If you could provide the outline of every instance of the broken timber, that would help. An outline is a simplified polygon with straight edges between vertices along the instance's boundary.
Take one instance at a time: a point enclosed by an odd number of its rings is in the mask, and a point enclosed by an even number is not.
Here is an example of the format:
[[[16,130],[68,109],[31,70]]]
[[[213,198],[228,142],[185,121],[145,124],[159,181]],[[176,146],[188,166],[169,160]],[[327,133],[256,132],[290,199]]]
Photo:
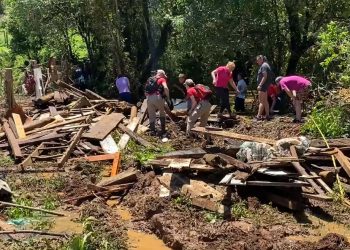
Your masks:
[[[118,125],[124,117],[122,114],[118,113],[113,113],[108,115],[101,117],[103,118],[94,125],[90,130],[85,133],[84,132],[83,138],[91,139],[100,141],[106,138]]]
[[[149,142],[144,139],[122,124],[120,123],[118,126],[118,128],[122,130],[122,131],[130,136],[130,137],[143,146],[149,148],[154,148],[156,147]]]
[[[122,184],[136,181],[138,171],[137,170],[133,168],[129,168],[129,169],[123,172],[122,172],[115,176],[106,178],[107,179],[103,180],[97,184],[97,186],[104,187],[117,184]]]
[[[274,145],[276,141],[274,140],[263,138],[256,137],[240,134],[231,132],[223,131],[212,131],[202,127],[197,127],[190,130],[193,132],[202,133],[204,134],[216,136],[228,138],[245,141],[250,141],[254,142],[265,143],[270,145]]]
[[[22,158],[22,154],[21,150],[19,146],[18,140],[16,139],[14,134],[11,129],[7,121],[3,121],[3,128],[7,137],[9,145],[10,145],[12,152],[15,158]]]
[[[170,158],[199,158],[203,157],[206,153],[203,149],[199,148],[193,148],[195,149],[187,150],[183,150],[171,152],[165,154],[161,156],[158,156],[157,159]]]
[[[130,136],[126,133],[122,135],[118,143],[117,148],[118,146],[118,151],[124,150],[130,138]],[[135,131],[139,123],[140,119],[139,117],[136,117],[128,124],[127,128],[131,130],[133,132]]]
[[[58,165],[59,167],[63,167],[63,166],[66,162],[70,156],[70,155],[76,146],[80,139],[85,128],[80,128],[79,130],[66,150],[63,154],[63,156],[62,158],[58,160]]]

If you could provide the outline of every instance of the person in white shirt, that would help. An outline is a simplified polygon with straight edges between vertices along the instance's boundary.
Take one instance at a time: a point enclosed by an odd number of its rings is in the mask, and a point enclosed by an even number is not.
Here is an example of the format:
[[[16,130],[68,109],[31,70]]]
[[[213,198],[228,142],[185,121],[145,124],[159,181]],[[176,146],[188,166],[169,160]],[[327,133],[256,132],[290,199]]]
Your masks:
[[[235,110],[238,112],[244,112],[245,110],[245,100],[247,92],[247,85],[241,74],[239,73],[237,76],[238,81],[237,86],[237,87],[239,91],[235,99]]]

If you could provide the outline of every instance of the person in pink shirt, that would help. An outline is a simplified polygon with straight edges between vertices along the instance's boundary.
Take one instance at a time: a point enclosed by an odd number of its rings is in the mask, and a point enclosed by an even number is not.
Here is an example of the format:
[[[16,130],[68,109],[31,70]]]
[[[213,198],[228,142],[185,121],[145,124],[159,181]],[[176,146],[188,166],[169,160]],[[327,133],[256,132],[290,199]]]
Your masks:
[[[286,92],[287,94],[292,100],[295,110],[296,114],[296,118],[292,121],[295,122],[301,122],[302,111],[301,110],[301,103],[307,98],[309,94],[309,90],[311,86],[311,82],[307,79],[303,77],[299,76],[291,76],[281,77],[281,76],[276,78],[276,83],[277,85],[281,90]]]
[[[234,81],[233,82],[232,72],[235,68],[235,63],[230,61],[231,62],[228,62],[226,66],[221,66],[211,72],[211,75],[213,79],[213,86],[214,84],[216,90],[216,94],[219,100],[220,104],[220,110],[218,114],[218,117],[222,117],[222,113],[226,108],[228,112],[229,113],[230,117],[235,117],[232,113],[230,106],[229,99],[229,94],[228,85],[229,83],[232,87],[232,88],[239,92],[236,85]]]

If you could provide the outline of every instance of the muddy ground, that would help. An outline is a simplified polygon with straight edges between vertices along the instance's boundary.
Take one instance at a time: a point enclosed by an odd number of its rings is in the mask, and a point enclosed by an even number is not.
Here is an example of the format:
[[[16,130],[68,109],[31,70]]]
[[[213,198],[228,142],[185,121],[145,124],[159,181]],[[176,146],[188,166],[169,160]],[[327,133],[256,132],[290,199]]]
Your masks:
[[[111,170],[109,165],[80,162],[69,163],[69,172],[44,173],[39,174],[1,173],[15,193],[13,200],[19,203],[65,212],[69,216],[64,219],[54,216],[48,216],[41,213],[26,213],[24,209],[2,208],[1,213],[2,218],[17,223],[17,229],[33,229],[67,234],[65,237],[39,236],[35,234],[20,235],[14,239],[2,234],[0,240],[0,249],[203,249],[291,249],[330,250],[350,248],[349,209],[339,204],[334,203],[314,202],[306,207],[305,211],[296,213],[264,203],[253,196],[243,200],[234,189],[232,219],[224,220],[221,215],[199,209],[192,206],[189,200],[175,193],[168,197],[159,198],[160,186],[156,173],[143,167],[143,159],[151,156],[132,141],[124,153],[123,169],[133,166],[139,167],[141,172],[135,185],[126,193],[106,199],[99,197],[94,197],[79,204],[65,202],[65,200],[86,194],[88,183],[96,183]],[[231,130],[241,133],[274,139],[300,135],[300,124],[290,124],[291,117],[277,117],[268,122],[253,122],[249,116],[239,116],[239,123]],[[203,139],[186,139],[173,123],[169,127],[174,134],[169,142],[161,147],[167,150],[187,149],[203,145]],[[75,248],[76,242],[82,242],[86,236],[88,248]],[[215,139],[214,145],[226,146],[226,141]],[[12,165],[7,162],[2,167]],[[160,141],[146,137],[149,140]]]

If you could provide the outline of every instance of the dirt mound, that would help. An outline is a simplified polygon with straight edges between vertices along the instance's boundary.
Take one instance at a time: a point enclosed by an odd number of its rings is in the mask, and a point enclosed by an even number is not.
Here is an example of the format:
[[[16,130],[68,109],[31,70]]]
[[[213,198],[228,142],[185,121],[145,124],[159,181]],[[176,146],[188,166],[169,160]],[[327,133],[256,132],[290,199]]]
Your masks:
[[[348,241],[342,236],[334,233],[330,233],[323,238],[317,243],[316,248],[318,250],[339,250],[347,248],[345,247],[350,247],[350,245]]]

